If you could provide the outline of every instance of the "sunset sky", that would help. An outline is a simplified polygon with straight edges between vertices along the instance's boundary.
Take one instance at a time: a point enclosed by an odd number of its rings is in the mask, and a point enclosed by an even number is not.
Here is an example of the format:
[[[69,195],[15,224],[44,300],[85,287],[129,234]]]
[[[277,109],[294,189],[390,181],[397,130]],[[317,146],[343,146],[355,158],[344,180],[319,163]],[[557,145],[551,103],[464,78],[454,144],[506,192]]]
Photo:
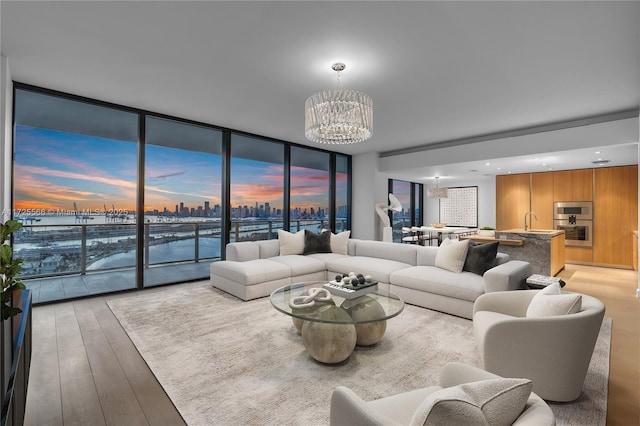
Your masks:
[[[16,138],[14,172],[14,209],[74,210],[74,201],[79,210],[104,211],[104,207],[135,211],[137,162],[137,144],[108,139],[16,125]],[[189,208],[210,202],[211,208],[220,202],[221,168],[220,157],[216,155],[157,146],[147,145],[145,151],[145,211],[166,208],[172,212],[181,201]],[[269,203],[271,207],[282,208],[283,198],[283,166],[237,158],[232,158],[231,207]],[[291,208],[326,208],[328,204],[328,171],[292,167]],[[342,189],[347,185],[343,175],[337,182]]]

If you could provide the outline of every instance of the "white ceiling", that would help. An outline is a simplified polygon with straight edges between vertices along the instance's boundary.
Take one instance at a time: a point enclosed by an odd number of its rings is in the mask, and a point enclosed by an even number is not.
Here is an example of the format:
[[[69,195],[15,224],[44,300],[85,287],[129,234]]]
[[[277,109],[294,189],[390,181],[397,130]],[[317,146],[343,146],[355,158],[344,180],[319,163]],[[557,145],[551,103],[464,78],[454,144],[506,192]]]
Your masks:
[[[304,138],[304,100],[314,92],[334,88],[336,80],[330,64],[340,60],[348,65],[341,78],[342,87],[367,92],[374,100],[374,137],[360,144],[328,147],[346,154],[390,151],[635,109],[640,105],[640,1],[498,2],[329,2],[99,1],[1,1],[1,54],[8,57],[13,80],[307,145],[315,145]],[[452,170],[475,170],[484,175],[488,168],[517,171],[537,171],[541,166],[529,158],[512,158],[487,166],[476,164],[451,165]],[[555,153],[548,163],[558,164],[584,154],[583,162],[595,157],[591,149],[566,155]],[[602,154],[609,159],[618,156],[628,160],[630,149],[627,145]]]

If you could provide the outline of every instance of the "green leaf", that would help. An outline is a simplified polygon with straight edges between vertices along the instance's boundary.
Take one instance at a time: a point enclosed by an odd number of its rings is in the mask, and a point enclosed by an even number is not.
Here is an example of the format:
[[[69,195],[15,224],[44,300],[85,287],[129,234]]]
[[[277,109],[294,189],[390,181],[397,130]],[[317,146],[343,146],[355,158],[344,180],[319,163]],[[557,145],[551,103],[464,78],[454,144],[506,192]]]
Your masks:
[[[22,312],[21,308],[13,307],[9,306],[2,302],[1,307],[1,320],[5,320]]]

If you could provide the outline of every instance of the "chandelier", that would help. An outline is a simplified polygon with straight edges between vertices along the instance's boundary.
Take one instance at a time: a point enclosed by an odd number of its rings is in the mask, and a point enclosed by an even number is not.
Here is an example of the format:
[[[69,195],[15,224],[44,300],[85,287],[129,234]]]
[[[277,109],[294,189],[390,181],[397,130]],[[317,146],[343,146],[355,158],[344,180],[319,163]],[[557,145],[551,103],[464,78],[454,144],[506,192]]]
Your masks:
[[[427,191],[427,197],[432,198],[448,198],[448,188],[439,188],[438,183],[439,177],[435,177],[436,183],[436,187],[434,188],[428,188]]]
[[[373,104],[371,98],[367,95],[357,91],[340,89],[340,74],[347,66],[342,63],[334,63],[332,68],[337,74],[337,86],[336,90],[318,92],[307,99],[305,103],[305,137],[314,142],[329,144],[351,144],[363,141],[371,137],[373,128]]]

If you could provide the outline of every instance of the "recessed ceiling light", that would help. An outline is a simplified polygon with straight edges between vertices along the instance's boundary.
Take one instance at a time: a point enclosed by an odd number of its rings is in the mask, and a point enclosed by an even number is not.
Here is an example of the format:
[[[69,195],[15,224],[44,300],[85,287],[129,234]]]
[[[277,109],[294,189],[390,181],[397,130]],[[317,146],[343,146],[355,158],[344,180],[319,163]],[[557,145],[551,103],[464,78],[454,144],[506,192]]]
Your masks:
[[[602,152],[600,151],[595,151],[595,154],[599,154]]]
[[[499,168],[498,166],[497,170],[501,170],[500,166]]]
[[[547,164],[546,163],[542,163],[542,166],[546,166]]]
[[[484,164],[487,166],[488,166],[491,164],[489,163]]]

